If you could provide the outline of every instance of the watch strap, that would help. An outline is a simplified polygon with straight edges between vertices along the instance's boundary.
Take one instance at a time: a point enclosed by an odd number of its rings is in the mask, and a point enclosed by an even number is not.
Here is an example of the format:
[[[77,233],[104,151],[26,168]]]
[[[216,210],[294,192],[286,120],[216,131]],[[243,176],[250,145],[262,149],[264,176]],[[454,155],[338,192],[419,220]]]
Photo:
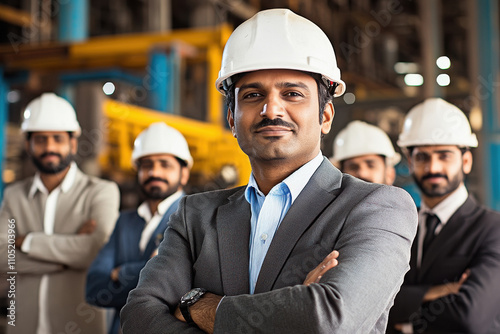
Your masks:
[[[190,306],[186,303],[180,303],[179,307],[182,314],[185,320],[188,324],[194,324],[194,322],[190,314],[189,307]]]

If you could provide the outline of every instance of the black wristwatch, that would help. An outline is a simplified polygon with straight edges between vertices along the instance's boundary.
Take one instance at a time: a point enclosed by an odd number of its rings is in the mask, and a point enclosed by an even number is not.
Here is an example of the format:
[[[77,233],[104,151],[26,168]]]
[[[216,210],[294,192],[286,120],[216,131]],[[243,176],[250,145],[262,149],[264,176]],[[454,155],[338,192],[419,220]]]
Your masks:
[[[194,324],[194,322],[191,317],[189,309],[190,306],[194,304],[206,293],[206,289],[202,288],[194,288],[188,292],[183,296],[181,298],[179,306],[181,312],[184,318],[188,324]]]

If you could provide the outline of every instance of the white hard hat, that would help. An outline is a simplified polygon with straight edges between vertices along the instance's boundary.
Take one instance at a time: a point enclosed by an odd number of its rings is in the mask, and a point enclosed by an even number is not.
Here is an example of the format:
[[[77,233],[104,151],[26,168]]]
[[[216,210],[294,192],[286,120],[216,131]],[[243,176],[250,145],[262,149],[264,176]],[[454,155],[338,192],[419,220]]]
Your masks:
[[[233,75],[246,72],[267,69],[289,69],[317,73],[321,75],[329,86],[333,82],[338,84],[335,90],[335,97],[342,95],[345,90],[345,84],[341,79],[340,71],[338,67],[334,50],[330,40],[322,30],[312,22],[298,15],[287,9],[272,9],[259,12],[236,28],[228,39],[223,52],[221,68],[216,83],[217,89],[224,94],[224,82]]]
[[[80,136],[81,129],[76,117],[75,110],[69,102],[53,93],[45,93],[30,102],[24,111],[21,127],[21,132],[52,131],[62,131],[73,132],[76,137]]]
[[[477,147],[478,143],[476,135],[472,133],[470,125],[468,120],[464,113],[457,107],[440,98],[430,98],[412,108],[408,113],[405,118],[403,129],[399,136],[397,144],[401,147],[421,146],[430,145],[456,145],[462,147]]]
[[[385,156],[389,165],[394,166],[400,161],[401,155],[395,151],[391,141],[387,134],[381,129],[376,126],[360,121],[352,121],[347,127],[340,131],[334,140],[333,148],[334,150],[334,155],[332,159],[339,162],[348,159],[364,155],[373,154]]]
[[[170,154],[184,161],[190,169],[193,164],[193,159],[190,153],[187,142],[182,134],[177,130],[169,126],[162,122],[157,122],[152,124],[138,135],[134,142],[134,148],[132,154],[132,160],[133,164],[136,164],[137,160],[145,156],[156,154]]]

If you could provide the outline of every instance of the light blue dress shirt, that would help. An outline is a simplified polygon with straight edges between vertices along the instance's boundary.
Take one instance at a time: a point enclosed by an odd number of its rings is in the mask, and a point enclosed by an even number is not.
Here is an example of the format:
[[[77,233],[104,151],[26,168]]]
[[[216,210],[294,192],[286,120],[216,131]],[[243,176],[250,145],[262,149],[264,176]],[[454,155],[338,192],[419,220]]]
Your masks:
[[[245,191],[245,197],[251,206],[251,230],[249,246],[250,248],[249,271],[250,279],[250,294],[254,293],[255,287],[261,268],[263,262],[275,233],[290,207],[303,189],[311,177],[323,161],[323,156],[320,150],[318,155],[293,173],[280,183],[274,186],[266,196],[260,191],[252,172],[249,182]]]

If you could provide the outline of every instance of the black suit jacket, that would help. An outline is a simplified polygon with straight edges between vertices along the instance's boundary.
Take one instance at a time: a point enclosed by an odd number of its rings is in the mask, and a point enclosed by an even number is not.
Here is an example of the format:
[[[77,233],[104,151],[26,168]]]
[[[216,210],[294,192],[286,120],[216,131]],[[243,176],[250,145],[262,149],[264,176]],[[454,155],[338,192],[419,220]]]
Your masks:
[[[405,281],[396,299],[390,314],[388,333],[393,333],[392,327],[395,323],[412,322],[415,333],[500,333],[500,214],[487,209],[476,202],[470,195],[465,203],[455,212],[429,247],[420,269],[416,267],[417,241],[412,245],[411,268],[405,277]],[[422,299],[429,287],[457,281],[467,268],[472,271],[457,295],[450,295],[422,305]]]

